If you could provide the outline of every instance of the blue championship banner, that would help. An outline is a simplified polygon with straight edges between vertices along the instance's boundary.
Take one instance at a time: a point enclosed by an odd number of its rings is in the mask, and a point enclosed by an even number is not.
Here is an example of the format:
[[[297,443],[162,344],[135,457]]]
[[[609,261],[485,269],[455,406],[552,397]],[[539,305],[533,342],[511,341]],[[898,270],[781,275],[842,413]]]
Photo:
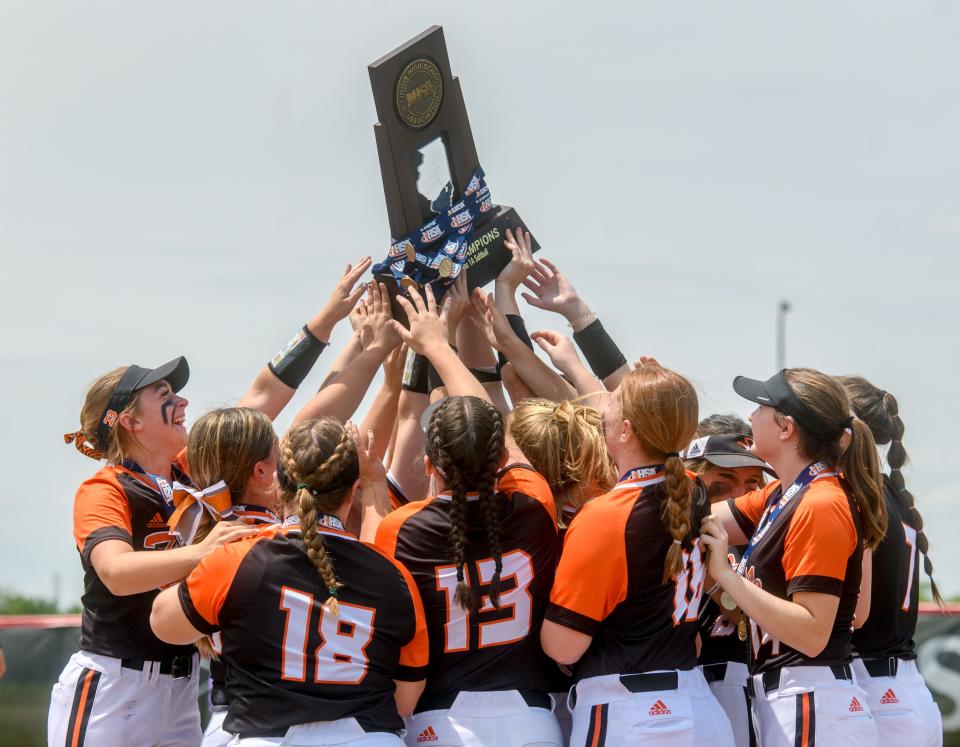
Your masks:
[[[495,209],[481,168],[477,166],[464,192],[462,199],[412,233],[392,242],[387,259],[371,268],[374,274],[391,274],[401,288],[422,287],[431,284],[436,298],[440,298],[463,270],[475,225],[479,218]]]

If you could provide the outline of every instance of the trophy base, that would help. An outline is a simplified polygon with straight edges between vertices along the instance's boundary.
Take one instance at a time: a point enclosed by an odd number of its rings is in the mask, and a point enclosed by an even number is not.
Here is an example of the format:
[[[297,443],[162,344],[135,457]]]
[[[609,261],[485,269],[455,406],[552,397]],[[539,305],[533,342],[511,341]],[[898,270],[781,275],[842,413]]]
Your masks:
[[[486,220],[475,225],[472,239],[467,249],[467,254],[464,266],[467,271],[468,290],[484,286],[495,279],[511,260],[512,252],[504,246],[507,229],[528,231],[527,227],[513,207],[500,205]],[[393,317],[404,325],[408,326],[406,315],[396,299],[397,295],[404,292],[391,274],[376,274],[375,280],[385,285],[390,298]],[[538,251],[540,246],[536,239],[531,235],[532,252]]]
[[[493,280],[511,260],[512,254],[504,245],[507,229],[528,231],[527,227],[514,208],[509,206],[499,205],[491,217],[476,226],[473,233],[473,238],[468,246],[465,268],[467,269],[468,289],[483,287]],[[540,246],[536,239],[531,235],[532,252],[538,251]]]

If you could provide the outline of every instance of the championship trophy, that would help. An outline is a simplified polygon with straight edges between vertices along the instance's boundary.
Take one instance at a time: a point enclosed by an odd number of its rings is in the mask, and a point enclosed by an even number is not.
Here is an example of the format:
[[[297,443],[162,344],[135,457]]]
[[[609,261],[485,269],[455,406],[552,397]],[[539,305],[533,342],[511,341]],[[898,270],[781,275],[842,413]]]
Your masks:
[[[431,284],[438,299],[466,268],[469,288],[480,287],[493,280],[513,256],[505,246],[506,228],[528,230],[514,208],[493,204],[476,151],[459,82],[451,73],[442,27],[433,26],[368,67],[378,120],[374,127],[392,242],[387,259],[373,267],[374,275],[390,289],[394,317],[405,323],[406,319],[395,298],[401,288],[409,292]],[[541,247],[531,238],[533,252]]]

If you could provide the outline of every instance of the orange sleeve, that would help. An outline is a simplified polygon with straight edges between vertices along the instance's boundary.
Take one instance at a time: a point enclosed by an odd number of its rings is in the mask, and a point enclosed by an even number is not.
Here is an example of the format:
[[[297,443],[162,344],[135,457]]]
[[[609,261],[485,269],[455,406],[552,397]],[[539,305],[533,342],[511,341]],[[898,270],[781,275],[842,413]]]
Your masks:
[[[379,524],[375,538],[374,545],[391,559],[396,557],[396,547],[399,533],[405,521],[434,499],[430,498],[425,500],[409,503],[389,513]]]
[[[532,497],[546,508],[556,526],[557,514],[553,494],[545,478],[528,465],[522,466],[509,466],[498,475],[496,490],[506,494],[520,493]]]
[[[627,595],[628,577],[626,550],[625,525],[637,493],[630,491],[630,501],[614,500],[609,496],[600,496],[584,506],[567,529],[562,552],[551,593],[550,602],[545,617],[553,622],[592,636],[599,625]]]
[[[424,610],[419,590],[411,574],[402,563],[386,553],[383,549],[374,544],[362,543],[388,560],[400,573],[409,591],[413,607],[414,627],[414,633],[410,640],[401,648],[398,671],[395,675],[395,679],[414,682],[425,679],[429,660],[429,641]]]
[[[179,586],[179,598],[184,612],[191,624],[200,632],[211,634],[220,628],[219,613],[229,593],[239,567],[256,542],[274,535],[270,534],[260,534],[220,546],[202,560]]]
[[[124,541],[132,546],[133,542],[132,514],[126,494],[115,473],[111,468],[104,468],[81,485],[76,493],[74,505],[74,539],[84,561],[89,563],[89,555],[93,548],[102,541],[113,539]]]
[[[406,568],[397,561],[393,561],[402,574],[410,593],[414,610],[415,630],[412,638],[400,651],[399,669],[395,678],[406,681],[418,681],[426,678],[427,668],[429,660],[429,641],[424,608],[418,588],[412,576]]]
[[[799,591],[814,591],[841,596],[848,562],[858,543],[858,536],[846,494],[836,480],[823,479],[811,484],[793,515],[784,542],[783,567],[787,583],[787,594],[791,595]]]
[[[749,492],[735,499],[728,499],[727,503],[735,520],[748,539],[752,536],[763,514],[770,495],[780,486],[779,481],[774,481],[760,489]]]

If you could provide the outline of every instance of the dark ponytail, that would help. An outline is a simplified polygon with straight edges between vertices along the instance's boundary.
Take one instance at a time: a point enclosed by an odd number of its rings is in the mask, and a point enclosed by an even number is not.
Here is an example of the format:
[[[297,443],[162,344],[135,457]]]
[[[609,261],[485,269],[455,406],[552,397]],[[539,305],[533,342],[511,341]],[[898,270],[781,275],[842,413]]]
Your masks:
[[[932,597],[941,608],[946,606],[933,576],[933,565],[929,555],[929,542],[924,530],[924,524],[913,495],[906,487],[902,471],[908,457],[902,442],[905,427],[899,413],[897,400],[892,394],[876,387],[861,377],[838,377],[850,396],[854,412],[869,428],[878,446],[889,444],[886,460],[890,470],[887,480],[898,503],[909,514],[911,527],[917,531],[917,546],[923,557],[924,571],[930,580]]]
[[[502,416],[491,404],[476,397],[447,397],[433,414],[426,432],[426,453],[444,481],[451,496],[449,546],[457,569],[456,601],[464,610],[477,611],[477,598],[468,584],[465,567],[468,542],[467,490],[477,488],[487,536],[487,550],[494,559],[495,572],[490,584],[489,596],[494,606],[499,607],[499,590],[502,567],[502,548],[501,543],[502,521],[495,491],[495,483],[500,459],[504,449],[504,429]]]

